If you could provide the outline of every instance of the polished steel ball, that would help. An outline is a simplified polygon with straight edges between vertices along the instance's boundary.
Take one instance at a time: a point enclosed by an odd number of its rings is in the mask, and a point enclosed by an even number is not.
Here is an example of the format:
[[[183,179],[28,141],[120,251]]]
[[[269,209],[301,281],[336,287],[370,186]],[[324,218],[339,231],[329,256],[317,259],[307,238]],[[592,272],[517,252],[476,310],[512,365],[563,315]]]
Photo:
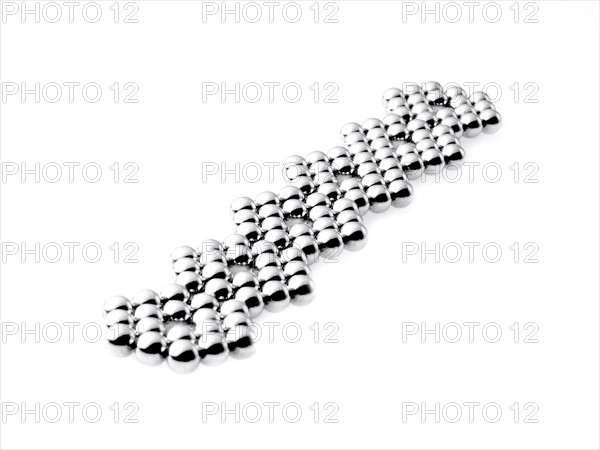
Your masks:
[[[251,244],[261,239],[263,233],[260,227],[253,223],[243,223],[236,228],[236,233],[244,236]],[[222,257],[225,258],[225,256]]]
[[[248,311],[248,315],[252,318],[259,316],[262,312],[264,308],[264,302],[263,297],[261,293],[258,288],[252,287],[243,287],[238,289],[235,295],[235,300],[243,303]]]
[[[416,144],[422,141],[426,140],[430,140],[434,139],[431,131],[427,129],[419,129],[411,134],[410,139],[414,144]]]
[[[131,301],[132,306],[135,308],[143,304],[150,304],[158,306],[161,304],[159,295],[155,291],[148,289],[144,289],[138,291],[132,296]]]
[[[350,154],[347,148],[340,146],[335,146],[331,148],[326,153],[329,160],[332,161],[340,157],[346,157],[350,156]]]
[[[245,326],[241,325],[233,328],[228,331],[226,335],[226,340],[231,356],[237,359],[244,359],[255,353],[255,349],[256,335],[252,327]]]
[[[267,282],[272,281],[285,281],[285,276],[281,269],[271,266],[259,270],[257,276],[259,280],[260,286]]]
[[[466,113],[461,116],[460,119],[462,125],[463,131],[464,136],[468,138],[473,138],[481,134],[483,127],[482,121],[476,113]]]
[[[196,251],[192,247],[188,246],[180,246],[173,250],[171,254],[171,258],[172,264],[179,260],[183,258],[190,258],[194,259],[198,256]]]
[[[175,284],[182,286],[187,289],[190,294],[200,291],[202,288],[202,278],[195,272],[184,272],[179,274],[175,280]]]
[[[294,261],[285,265],[283,270],[284,276],[284,281],[296,275],[302,275],[311,276],[311,269],[307,264],[300,261]]]
[[[439,122],[448,117],[457,117],[457,116],[454,109],[450,107],[443,107],[436,111],[435,115]]]
[[[381,149],[388,148],[393,148],[393,144],[391,140],[387,137],[384,138],[382,137],[373,141],[370,145],[373,152],[375,152]]]
[[[433,112],[433,110],[429,103],[424,102],[420,102],[413,105],[411,108],[412,113],[416,116],[417,115],[424,112]]]
[[[223,251],[227,252],[227,249],[234,247],[238,245],[243,245],[248,247],[250,244],[247,238],[241,234],[235,233],[236,234],[231,234],[226,237],[223,241]]]
[[[329,229],[324,229],[318,233],[316,237],[320,252],[320,257],[324,260],[336,260],[341,253],[344,247],[342,236],[337,229],[328,228]],[[337,224],[334,225],[337,228]]]
[[[330,199],[325,195],[319,192],[315,192],[306,197],[305,202],[307,208],[310,209],[317,206],[323,206],[330,207],[331,203]]]
[[[322,217],[313,222],[312,227],[317,236],[321,231],[329,229],[337,230],[338,228],[336,221],[332,218],[328,217]]]
[[[378,167],[375,163],[367,162],[366,163],[360,164],[357,168],[357,176],[361,178],[362,178],[369,174],[373,173],[380,174],[380,171]]]
[[[223,250],[221,242],[214,239],[209,239],[202,241],[198,244],[197,251],[198,257],[204,253],[211,253],[218,252]]]
[[[480,113],[480,118],[482,122],[483,132],[487,134],[492,134],[496,132],[501,128],[502,120],[500,113],[492,109],[486,109]]]
[[[458,108],[459,107],[464,104],[471,105],[473,105],[472,104],[466,96],[455,96],[450,99],[450,106],[454,109]]]
[[[232,216],[239,211],[244,210],[249,210],[256,211],[256,206],[253,200],[248,197],[241,196],[237,198],[231,203],[230,208],[231,214]]]
[[[264,238],[265,240],[273,242],[280,250],[285,248],[289,246],[291,239],[287,232],[280,230],[271,230],[264,234]]]
[[[224,301],[232,296],[233,290],[231,283],[225,280],[221,279],[211,279],[206,283],[204,291],[206,293],[212,295],[219,301]]]
[[[392,114],[399,116],[402,120],[404,124],[408,123],[413,117],[413,116],[412,112],[408,106],[403,105],[392,110]]]
[[[404,207],[408,205],[412,202],[413,196],[413,189],[411,184],[403,180],[399,179],[391,182],[388,186],[390,192],[391,198],[391,205],[397,208]]]
[[[342,194],[337,183],[332,182],[328,183],[325,183],[319,186],[318,192],[325,195],[332,201],[336,200],[341,197]]]
[[[251,250],[254,257],[255,257],[263,253],[270,253],[275,255],[279,255],[279,249],[272,241],[264,240],[265,239],[258,241],[253,244]]]
[[[311,226],[305,223],[298,223],[290,227],[289,234],[292,239],[297,238],[301,236],[305,236],[314,237],[314,231]]]
[[[426,92],[426,98],[428,103],[432,105],[439,106],[445,105],[447,103],[448,99],[441,88],[439,89],[434,89]]]
[[[344,211],[337,215],[336,220],[340,228],[347,223],[353,222],[357,222],[363,224],[365,224],[360,214],[353,211]]]
[[[263,285],[261,290],[266,310],[270,312],[279,312],[284,310],[290,303],[290,295],[287,287],[282,281],[269,281]]]
[[[461,96],[466,97],[467,95],[463,88],[461,86],[454,84],[453,84],[446,86],[446,87],[444,91],[446,95],[450,98],[453,98]]]
[[[234,229],[241,224],[247,222],[258,224],[260,219],[258,214],[253,211],[249,210],[243,210],[234,214],[232,222],[233,222]]]
[[[401,97],[397,97],[392,99],[387,103],[386,107],[386,111],[389,112],[393,111],[397,109],[406,105],[406,100]]]
[[[309,220],[313,222],[323,217],[328,217],[333,218],[334,214],[331,208],[332,207],[322,206],[318,206],[311,208],[311,209],[308,215]]]
[[[383,177],[386,184],[388,184],[394,181],[399,180],[405,181],[408,179],[405,174],[401,168],[401,166],[397,167],[399,168],[393,168],[386,171],[385,172]]]
[[[127,356],[133,351],[133,347],[135,343],[135,334],[134,330],[131,326],[123,324],[115,324],[108,329],[107,334],[107,340],[110,351],[113,355],[121,357]]]
[[[477,113],[472,105],[468,103],[464,103],[456,107],[455,110],[456,115],[460,118],[462,115],[470,113]]]
[[[415,153],[407,153],[401,157],[400,163],[401,161],[402,168],[408,179],[415,179],[419,178],[422,174],[424,170],[424,165],[423,161],[420,156]]]
[[[370,206],[369,199],[362,189],[355,189],[347,191],[343,197],[353,201],[357,207],[360,215],[363,216],[369,211]]]
[[[190,295],[189,291],[185,287],[175,283],[172,283],[167,285],[162,288],[159,295],[160,299],[163,304],[171,300],[177,300],[185,302],[189,301]]]
[[[364,187],[367,193],[370,187],[376,185],[385,185],[385,182],[383,178],[380,174],[370,174],[366,176],[361,180]]]
[[[391,205],[391,197],[389,191],[384,184],[375,184],[367,189],[366,193],[369,200],[370,206],[370,210],[375,213],[382,213],[388,210]]]
[[[182,258],[178,260],[173,264],[173,270],[176,275],[186,272],[198,273],[200,269],[200,265],[195,259],[189,258]]]
[[[139,361],[146,365],[153,366],[161,364],[164,360],[167,352],[167,341],[163,335],[158,332],[151,331],[142,334],[137,338],[136,349],[135,351],[136,357]]]
[[[190,308],[193,313],[199,309],[213,309],[217,307],[218,303],[217,299],[213,296],[204,292],[200,292],[192,295],[190,302]]]
[[[365,134],[369,131],[373,129],[379,128],[384,129],[384,125],[380,119],[376,118],[369,118],[363,122],[362,127],[363,133]]]
[[[198,352],[202,363],[208,366],[215,366],[224,362],[229,355],[229,349],[223,335],[219,333],[212,333],[210,334],[205,334],[199,337],[197,342]]]
[[[349,147],[357,143],[368,143],[368,141],[366,137],[363,133],[362,131],[358,132],[354,132],[345,137],[344,141],[343,142],[346,147]]]
[[[433,128],[438,122],[437,118],[435,117],[434,113],[428,111],[424,111],[416,115],[414,119],[412,120],[420,120],[426,123],[429,128]]]
[[[168,300],[162,307],[163,317],[165,321],[169,321],[184,322],[191,318],[191,311],[189,306],[185,302],[178,300]]]
[[[114,310],[122,310],[128,313],[132,311],[132,303],[135,296],[133,297],[131,302],[128,298],[119,295],[117,296],[113,296],[107,299],[104,304],[103,309],[104,316]],[[138,306],[137,304],[134,306]]]
[[[234,291],[238,291],[240,289],[245,287],[249,287],[259,289],[259,281],[257,276],[252,272],[247,270],[243,270],[238,273],[234,276],[232,280],[232,284]]]
[[[134,318],[137,322],[142,319],[150,317],[162,320],[163,316],[161,309],[157,306],[152,304],[144,304],[137,307],[134,312]]]
[[[231,278],[231,273],[229,269],[225,264],[218,262],[212,262],[205,265],[202,270],[202,277],[205,283],[212,279],[216,279],[216,278],[228,280]]]
[[[307,263],[311,264],[315,263],[318,259],[319,255],[319,247],[316,239],[312,236],[306,235],[294,237],[293,241],[292,246],[299,249],[305,256]]]
[[[384,125],[387,130],[390,126],[397,124],[405,124],[404,120],[400,115],[392,113],[390,113],[383,117],[382,122]]]
[[[442,149],[442,154],[447,165],[453,164],[455,165],[459,165],[463,162],[466,155],[465,151],[464,151],[463,147],[457,144],[447,144]]]
[[[449,134],[444,134],[440,136],[436,139],[437,146],[442,149],[447,145],[454,144],[460,145],[460,140],[455,137],[453,133],[447,133]]]
[[[279,191],[279,197],[282,204],[288,200],[304,200],[305,195],[300,188],[292,186],[286,186]]]
[[[370,143],[379,138],[387,138],[388,134],[384,128],[375,128],[367,132],[366,137],[368,142]]]
[[[192,317],[191,322],[197,325],[210,322],[214,322],[218,323],[221,321],[221,317],[217,311],[211,308],[200,308],[194,312]]]
[[[308,175],[302,175],[293,180],[289,182],[289,185],[297,188],[301,190],[301,191],[305,196],[309,194],[315,190],[316,184],[314,180]]]
[[[200,363],[200,359],[197,348],[191,341],[185,339],[183,340],[176,341],[169,345],[167,361],[168,366],[174,371],[178,373],[189,373],[196,369]]]
[[[129,311],[118,309],[116,309],[106,314],[105,319],[104,317],[106,327],[110,327],[116,324],[123,324],[133,326],[134,320],[132,315]]]
[[[247,314],[242,312],[237,312],[228,315],[224,318],[222,323],[223,329],[226,332],[231,329],[237,326],[243,325],[244,326],[251,326],[252,322]]]
[[[367,143],[363,142],[358,142],[348,147],[350,154],[354,162],[354,157],[357,155],[361,153],[370,152],[371,150],[370,146]]]
[[[213,249],[215,250],[208,250],[202,253],[198,257],[198,261],[201,267],[210,262],[214,262],[216,261],[220,262],[225,263],[227,262],[226,257],[222,250]],[[239,226],[238,225],[237,229],[248,225],[257,226],[254,224],[247,223]]]
[[[224,317],[234,313],[240,312],[246,315],[249,315],[249,311],[245,304],[241,301],[236,299],[231,299],[222,303],[219,308],[219,313]]]
[[[291,246],[281,251],[280,258],[282,265],[284,265],[292,261],[298,261],[302,262],[306,264],[308,263],[306,256],[302,250],[295,246]]]
[[[314,164],[317,162],[321,161],[328,162],[328,159],[326,154],[320,151],[313,151],[306,156],[305,159],[310,168]],[[356,124],[358,130],[360,129],[360,125]]]
[[[268,217],[261,222],[260,227],[264,238],[264,233],[276,229],[286,231],[288,226],[284,219],[277,217]]]
[[[494,105],[494,104],[486,100],[481,100],[476,103],[475,103],[473,107],[475,111],[479,114],[483,111],[488,109],[492,109],[494,110],[496,109]]]
[[[252,253],[248,246],[244,245],[237,245],[227,249],[226,253],[227,263],[231,268],[232,272],[235,271],[239,271],[243,267],[250,265],[252,261],[253,257]]]
[[[424,168],[425,173],[429,174],[433,174],[440,173],[443,168],[445,164],[444,158],[441,152],[435,148],[431,148],[422,152],[421,157],[423,161],[425,169]]]
[[[383,160],[395,156],[394,149],[393,147],[385,147],[376,151],[374,154],[375,159],[378,164]]]
[[[414,143],[408,142],[401,142],[396,146],[395,150],[396,156],[401,159],[404,155],[409,154],[415,154],[417,151],[415,146]]]
[[[181,323],[176,323],[170,326],[166,335],[166,340],[169,344],[176,341],[180,339],[186,339],[194,341],[196,337],[192,329],[189,325]]]
[[[344,248],[350,251],[357,251],[361,249],[365,246],[367,242],[368,234],[366,227],[362,223],[356,222],[348,222],[341,227],[340,232],[342,236],[344,244]]]
[[[332,168],[335,175],[340,176],[350,176],[354,173],[355,167],[353,161],[349,158],[351,157],[343,156],[337,158],[332,161]]]
[[[163,334],[167,331],[163,321],[159,319],[151,317],[147,317],[138,321],[135,327],[135,330],[138,335],[148,332],[157,332]]]
[[[282,206],[283,211],[285,219],[301,219],[305,217],[307,213],[307,207],[303,201],[295,199],[291,199],[285,201]]]
[[[463,127],[461,122],[457,117],[453,116],[452,117],[448,117],[443,119],[440,123],[449,127],[452,129],[455,136],[460,139],[462,137],[463,133]]]
[[[310,304],[316,297],[314,281],[309,276],[303,275],[295,275],[288,280],[287,284],[290,294],[291,303],[297,306],[304,306]]]
[[[362,133],[362,126],[357,123],[353,122],[349,122],[342,126],[342,127],[340,131],[340,138],[341,142],[344,142],[346,137],[352,134],[353,133],[358,132]],[[308,162],[309,158],[307,158]]]
[[[410,108],[419,103],[425,102],[426,100],[425,96],[421,93],[420,92],[418,93],[410,94],[406,99],[406,103],[408,106]]]
[[[435,141],[432,139],[425,139],[415,144],[416,152],[420,155],[427,150],[433,149],[435,150],[439,150],[437,145]]]
[[[354,156],[353,161],[354,166],[355,164],[355,172],[357,167],[363,164],[367,163],[371,163],[375,164],[376,162],[376,158],[375,160],[374,154],[369,151],[369,152],[360,153],[360,154]]]
[[[476,91],[471,94],[471,95],[469,99],[472,104],[475,104],[482,100],[489,101],[490,101],[490,99],[487,94],[482,91]]]
[[[277,255],[270,253],[264,253],[257,256],[254,260],[254,266],[256,270],[260,270],[265,267],[269,267],[272,266],[277,268],[281,268],[281,263]]]
[[[340,189],[344,194],[349,191],[354,190],[363,190],[363,188],[360,182],[360,181],[355,178],[350,178],[343,180],[340,184]]]
[[[408,83],[403,86],[403,90],[405,98],[407,98],[411,95],[417,93],[422,93],[422,89],[421,88],[418,84],[414,83]]]
[[[399,98],[404,99],[404,94],[401,89],[393,87],[388,89],[383,93],[382,100],[383,107],[386,108],[388,104],[388,102],[394,98]]]
[[[274,192],[268,191],[264,191],[256,196],[255,203],[257,210],[266,205],[272,205],[279,206],[279,197]]]

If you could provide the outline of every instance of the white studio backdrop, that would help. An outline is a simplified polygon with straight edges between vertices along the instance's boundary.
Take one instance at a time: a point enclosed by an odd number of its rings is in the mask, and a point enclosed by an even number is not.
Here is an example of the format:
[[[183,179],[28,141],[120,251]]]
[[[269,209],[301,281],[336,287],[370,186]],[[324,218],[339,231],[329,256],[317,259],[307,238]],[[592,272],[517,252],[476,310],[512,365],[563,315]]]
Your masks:
[[[1,448],[499,448],[590,449],[599,447],[598,168],[599,7],[597,2],[404,2],[384,1],[214,2],[137,0],[132,2],[1,2],[1,242]],[[260,316],[261,336],[255,356],[180,376],[163,366],[146,368],[133,358],[114,359],[97,339],[104,298],[171,283],[168,253],[175,247],[231,234],[229,203],[236,197],[282,187],[281,164],[285,157],[337,146],[341,124],[382,116],[381,94],[388,87],[431,80],[456,82],[494,97],[505,122],[498,133],[463,141],[468,159],[462,171],[414,182],[415,200],[409,207],[366,217],[370,243],[358,253],[344,253],[338,262],[313,267],[318,298],[309,306]]]

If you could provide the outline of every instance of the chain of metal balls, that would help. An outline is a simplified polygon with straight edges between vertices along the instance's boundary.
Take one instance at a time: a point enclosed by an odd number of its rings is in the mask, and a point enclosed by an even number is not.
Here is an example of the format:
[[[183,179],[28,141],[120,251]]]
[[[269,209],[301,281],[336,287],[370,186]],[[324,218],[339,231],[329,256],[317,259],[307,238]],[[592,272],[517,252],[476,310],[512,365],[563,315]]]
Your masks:
[[[255,335],[251,321],[263,311],[278,312],[290,305],[306,305],[315,298],[315,287],[309,265],[320,259],[335,258],[343,249],[354,251],[361,249],[367,242],[367,231],[362,218],[367,212],[381,213],[392,207],[405,207],[413,199],[413,189],[408,180],[419,178],[424,173],[437,173],[447,164],[459,164],[466,155],[459,139],[497,131],[501,125],[501,116],[484,92],[475,92],[469,98],[459,85],[444,88],[438,82],[428,82],[421,86],[415,84],[386,90],[382,97],[386,113],[384,119],[371,118],[360,124],[352,122],[343,126],[339,135],[343,146],[332,147],[327,153],[315,151],[305,157],[291,156],[284,161],[289,184],[278,192],[263,192],[253,200],[247,197],[236,198],[231,205],[235,233],[222,240],[204,240],[196,249],[186,246],[175,249],[171,256],[176,281],[159,291],[140,290],[130,298],[115,295],[105,302],[104,313],[109,345],[116,354],[122,356],[135,352],[137,359],[146,365],[157,365],[166,359],[170,368],[179,373],[192,372],[201,362],[206,365],[219,365],[230,355],[236,358],[246,358],[254,352]]]

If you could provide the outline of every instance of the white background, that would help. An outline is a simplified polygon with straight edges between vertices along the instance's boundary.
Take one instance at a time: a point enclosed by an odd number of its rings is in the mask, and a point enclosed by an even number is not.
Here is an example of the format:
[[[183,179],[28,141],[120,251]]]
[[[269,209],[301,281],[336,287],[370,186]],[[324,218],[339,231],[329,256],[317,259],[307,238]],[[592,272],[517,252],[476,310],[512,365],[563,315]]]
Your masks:
[[[279,5],[271,24],[264,3],[259,23],[203,15],[203,2],[137,1],[136,23],[124,23],[125,5],[116,24],[110,2],[99,2],[104,16],[95,24],[83,19],[80,4],[70,24],[67,7],[60,3],[64,17],[56,24],[30,16],[3,15],[0,50],[3,91],[13,84],[98,83],[104,92],[98,103],[86,102],[77,88],[72,104],[66,94],[56,103],[17,94],[4,98],[1,105],[1,154],[4,171],[27,162],[28,168],[80,163],[71,184],[66,171],[56,183],[8,174],[1,186],[2,295],[1,400],[1,448],[595,448],[599,447],[598,168],[598,4],[594,2],[479,3],[470,21],[468,4],[457,2],[462,19],[450,24],[457,11],[439,3],[439,15],[420,16],[421,3],[337,1],[336,23],[325,23],[325,15],[336,7],[320,5],[317,23],[310,2],[300,2],[303,16],[296,24],[284,19]],[[477,164],[472,182],[465,171],[458,182],[414,182],[415,200],[408,208],[366,217],[370,242],[361,252],[343,254],[339,263],[313,267],[318,296],[312,305],[261,316],[259,322],[278,322],[272,343],[263,338],[254,357],[180,376],[163,366],[149,369],[132,358],[119,359],[82,336],[83,324],[101,322],[100,311],[105,297],[159,287],[171,281],[168,256],[173,247],[230,234],[229,201],[282,186],[280,172],[271,183],[266,168],[258,182],[213,176],[202,182],[202,164],[280,162],[287,156],[337,146],[340,125],[382,115],[380,95],[388,87],[434,79],[501,87],[497,105],[505,121],[500,133],[463,141],[470,161]],[[299,83],[303,98],[292,104],[276,88],[274,101],[262,100],[202,98],[203,83]],[[410,321],[420,325],[478,322],[473,344],[465,336],[457,343],[402,334]],[[458,263],[406,253],[409,243],[429,247],[478,242],[473,263],[465,252]],[[72,263],[66,249],[57,263],[21,250],[65,241],[78,243]],[[135,83],[137,103],[114,102],[113,83]],[[202,417],[207,404],[233,409],[237,401],[247,414]],[[439,424],[433,414],[404,416],[402,410],[412,403],[431,409],[440,404]],[[84,180],[80,168],[89,162],[99,164],[104,173],[96,184]],[[104,253],[97,263],[86,262],[80,251],[86,243],[98,244]],[[480,250],[487,243],[495,243],[504,251],[498,263],[486,262]],[[486,323],[498,324],[503,334],[498,343],[489,343],[480,331]],[[303,417],[295,424],[282,414],[282,405],[298,403]],[[498,403],[503,415],[495,424],[482,414],[482,405]],[[83,416],[81,405],[98,404],[103,415],[96,424]],[[281,335],[285,323],[301,328],[302,338],[295,344]],[[123,183],[127,162],[138,165],[137,183]],[[325,82],[337,85],[336,103],[324,102]],[[129,241],[138,246],[137,263],[124,263]],[[136,403],[135,423],[124,423],[125,403]],[[537,246],[536,263],[526,263],[526,242]],[[451,423],[457,411],[443,408],[452,402],[463,406],[461,420]],[[485,175],[481,167],[488,163],[503,170],[496,183],[493,169]],[[330,321],[337,327],[334,344],[325,342]],[[254,402],[261,405],[262,419],[250,424],[257,411],[246,409]],[[63,417],[55,424],[50,405],[60,404]],[[280,403],[270,424],[266,402]],[[465,402],[479,403],[471,424]],[[66,402],[79,403],[70,424]],[[521,330],[516,344],[511,326],[517,321]],[[77,323],[71,343],[66,322]],[[37,402],[41,413],[21,415],[23,409],[34,409]],[[335,409],[335,423],[326,423],[325,415]],[[52,344],[55,323],[63,336]],[[534,328],[536,343],[523,342]],[[309,87],[320,84],[318,101]],[[122,169],[115,184],[113,163]],[[536,423],[525,423],[534,407]],[[314,343],[313,323],[322,331]],[[114,262],[113,243],[122,249]],[[514,242],[521,250],[515,263]],[[115,424],[114,403],[121,412]],[[499,7],[502,17],[491,23]],[[515,422],[514,403],[521,411]]]

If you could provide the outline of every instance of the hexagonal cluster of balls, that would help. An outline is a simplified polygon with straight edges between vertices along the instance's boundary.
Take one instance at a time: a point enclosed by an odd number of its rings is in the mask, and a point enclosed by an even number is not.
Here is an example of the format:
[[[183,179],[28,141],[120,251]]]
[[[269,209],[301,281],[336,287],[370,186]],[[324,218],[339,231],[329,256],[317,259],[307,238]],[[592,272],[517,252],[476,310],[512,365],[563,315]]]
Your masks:
[[[343,250],[358,251],[367,243],[367,231],[362,217],[368,212],[383,213],[391,207],[404,207],[412,201],[413,189],[408,180],[418,178],[424,173],[436,173],[448,164],[459,164],[466,155],[459,138],[477,136],[480,132],[493,133],[501,126],[501,116],[484,92],[474,92],[469,99],[461,87],[454,85],[443,88],[438,82],[428,82],[421,86],[414,84],[385,91],[382,102],[388,114],[382,119],[371,118],[360,124],[352,122],[343,126],[339,135],[343,146],[335,146],[327,152],[314,151],[305,157],[295,155],[286,159],[284,164],[288,184],[277,193],[265,191],[254,198],[240,197],[231,203],[231,212],[235,233],[221,241],[210,239],[204,241],[195,249],[186,245],[175,249],[171,256],[175,280],[160,291],[142,290],[130,297],[114,296],[105,301],[104,310],[109,345],[117,355],[125,356],[133,352],[143,364],[156,365],[165,361],[175,372],[186,373],[193,371],[199,364],[214,365],[222,363],[227,357],[246,358],[255,351],[255,335],[252,320],[264,311],[280,312],[290,304],[301,306],[308,304],[315,298],[315,288],[309,265],[324,259],[335,259]]]

